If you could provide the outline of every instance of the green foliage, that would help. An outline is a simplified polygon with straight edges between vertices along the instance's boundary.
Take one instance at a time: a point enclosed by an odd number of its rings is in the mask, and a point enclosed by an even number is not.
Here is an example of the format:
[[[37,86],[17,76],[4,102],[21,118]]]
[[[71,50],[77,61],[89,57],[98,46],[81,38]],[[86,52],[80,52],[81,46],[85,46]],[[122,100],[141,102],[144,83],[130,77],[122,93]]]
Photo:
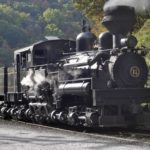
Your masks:
[[[1,62],[0,63],[5,63],[11,62],[13,57],[9,57],[8,53],[5,55],[5,52],[12,52],[12,49],[17,49],[21,47],[23,47],[31,43],[36,42],[39,40],[44,39],[45,36],[52,35],[58,36],[75,38],[76,34],[80,31],[81,27],[80,25],[81,19],[81,13],[74,8],[73,1],[71,0],[20,0],[0,0],[0,49],[0,58]],[[1,58],[5,56],[6,58],[7,59]]]
[[[17,42],[19,43],[17,44],[18,46],[24,44],[22,43],[27,42],[27,38],[23,30],[16,26],[12,24],[10,24],[6,21],[0,20],[0,35],[3,35],[3,39],[7,40],[7,41],[9,45],[9,47],[15,47]]]
[[[135,34],[138,39],[139,43],[138,41],[138,46],[144,45],[146,47],[150,47],[150,19],[148,20],[144,23],[144,26]]]
[[[6,48],[7,49],[3,48],[0,48],[0,59],[1,57],[0,62],[0,67],[4,65],[4,61],[5,63],[5,65],[9,65],[10,64],[12,59],[13,59],[13,51],[11,51]]]
[[[43,14],[43,17],[46,23],[49,23],[54,21],[59,18],[57,17],[60,17],[60,11],[57,9],[56,9],[49,8],[45,10]]]
[[[74,2],[77,8],[82,9],[80,10],[84,10],[83,11],[87,16],[91,17],[95,15],[98,15],[98,17],[101,13],[103,9],[103,7],[105,0],[74,0]]]
[[[145,47],[149,48],[149,52],[146,57],[147,58],[147,62],[150,66],[150,19],[148,19],[144,24],[144,25],[135,35],[137,38],[139,42],[138,43],[138,47],[144,46]]]
[[[64,33],[54,24],[47,24],[47,26],[45,28],[45,33],[51,35],[56,35],[60,36]]]
[[[135,33],[139,31],[144,24],[147,19],[140,15],[139,14],[136,18],[136,23],[134,27],[134,31]]]
[[[102,31],[106,30],[101,24],[101,20],[103,15],[102,11],[103,13],[103,8],[105,1],[106,0],[74,0],[74,3],[77,8],[82,11],[82,13],[88,17],[92,23],[91,22],[92,26],[92,30],[97,36],[101,33],[99,32],[104,32]]]

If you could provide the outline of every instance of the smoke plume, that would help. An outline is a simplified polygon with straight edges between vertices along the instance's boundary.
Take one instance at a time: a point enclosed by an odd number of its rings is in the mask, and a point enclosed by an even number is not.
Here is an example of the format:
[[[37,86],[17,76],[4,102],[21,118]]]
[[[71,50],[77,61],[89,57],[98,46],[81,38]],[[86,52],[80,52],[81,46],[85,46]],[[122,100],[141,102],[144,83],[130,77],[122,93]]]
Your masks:
[[[125,6],[129,6],[134,7],[137,14],[148,15],[150,16],[150,0],[109,0],[105,3],[104,8],[104,10],[108,8],[108,7],[117,6],[121,6],[119,5]]]

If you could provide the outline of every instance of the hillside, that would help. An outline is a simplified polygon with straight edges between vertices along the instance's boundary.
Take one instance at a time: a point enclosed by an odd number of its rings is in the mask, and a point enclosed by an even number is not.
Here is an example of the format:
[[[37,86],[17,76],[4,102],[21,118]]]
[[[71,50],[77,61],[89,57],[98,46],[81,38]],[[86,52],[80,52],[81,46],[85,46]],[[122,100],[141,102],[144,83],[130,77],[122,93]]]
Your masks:
[[[35,42],[44,38],[45,36],[52,35],[63,37],[75,38],[77,33],[81,30],[81,22],[82,14],[74,8],[74,6],[71,0],[21,0],[23,1],[17,0],[0,0],[0,64],[10,64],[13,60],[13,54],[12,54],[14,49],[20,48],[29,44]]]

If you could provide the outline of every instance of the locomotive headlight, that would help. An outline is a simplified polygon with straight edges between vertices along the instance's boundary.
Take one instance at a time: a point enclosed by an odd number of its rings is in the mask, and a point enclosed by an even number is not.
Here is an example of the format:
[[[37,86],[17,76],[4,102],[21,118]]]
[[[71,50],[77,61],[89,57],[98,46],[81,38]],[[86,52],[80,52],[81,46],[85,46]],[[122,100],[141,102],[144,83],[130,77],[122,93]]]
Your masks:
[[[130,36],[127,38],[120,39],[122,40],[120,42],[122,47],[134,48],[137,44],[137,40],[134,36]]]

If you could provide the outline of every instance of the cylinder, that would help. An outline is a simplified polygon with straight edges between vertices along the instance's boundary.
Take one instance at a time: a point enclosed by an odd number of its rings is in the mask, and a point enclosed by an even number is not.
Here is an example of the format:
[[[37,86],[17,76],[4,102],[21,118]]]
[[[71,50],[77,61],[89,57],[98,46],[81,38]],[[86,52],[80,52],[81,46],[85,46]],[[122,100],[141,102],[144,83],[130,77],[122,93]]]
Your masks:
[[[61,94],[62,95],[66,94],[69,95],[67,94],[72,95],[86,95],[90,93],[90,83],[88,82],[79,82],[77,83],[66,83],[60,84],[58,90],[60,95]]]

